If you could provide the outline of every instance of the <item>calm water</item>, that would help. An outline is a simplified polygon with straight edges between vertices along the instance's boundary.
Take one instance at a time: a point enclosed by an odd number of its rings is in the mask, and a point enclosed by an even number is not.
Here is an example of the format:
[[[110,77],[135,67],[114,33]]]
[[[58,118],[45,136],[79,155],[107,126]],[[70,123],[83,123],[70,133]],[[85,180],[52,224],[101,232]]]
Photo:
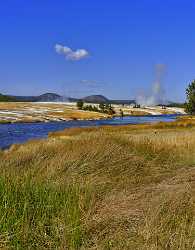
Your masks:
[[[159,116],[149,116],[135,117],[131,116],[122,118],[115,118],[107,120],[89,121],[73,121],[59,122],[37,123],[31,123],[9,124],[0,124],[0,148],[3,149],[7,148],[11,145],[15,143],[23,143],[30,139],[37,138],[46,138],[49,132],[62,130],[66,128],[77,127],[102,126],[100,125],[115,125],[136,124],[152,122],[167,121],[174,121],[177,115],[161,115]]]

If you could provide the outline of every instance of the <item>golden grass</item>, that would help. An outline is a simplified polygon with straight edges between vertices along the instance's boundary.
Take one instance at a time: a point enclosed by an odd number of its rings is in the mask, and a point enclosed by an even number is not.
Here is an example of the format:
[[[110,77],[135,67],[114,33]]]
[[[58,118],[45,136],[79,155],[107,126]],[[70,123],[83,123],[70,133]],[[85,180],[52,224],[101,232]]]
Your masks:
[[[36,187],[43,187],[55,197],[54,189],[59,196],[59,188],[65,190],[69,187],[75,191],[75,184],[80,192],[71,191],[73,195],[67,199],[74,199],[74,203],[77,209],[75,214],[70,213],[73,208],[69,202],[64,213],[69,214],[70,223],[63,215],[63,209],[60,205],[59,216],[55,213],[57,204],[49,203],[52,211],[45,209],[52,219],[46,222],[42,221],[41,227],[39,228],[37,216],[33,229],[32,243],[21,235],[24,229],[22,224],[15,229],[20,236],[13,241],[8,237],[6,242],[1,242],[1,247],[10,247],[19,242],[20,246],[32,247],[33,241],[34,246],[50,246],[54,249],[115,249],[148,249],[174,249],[194,249],[195,245],[195,140],[195,128],[184,125],[186,121],[179,120],[171,125],[167,123],[125,126],[113,127],[109,126],[97,128],[70,129],[50,134],[49,140],[31,141],[24,145],[13,146],[10,150],[0,153],[0,163],[1,177],[6,179],[10,183],[19,182],[26,197],[28,193],[25,189],[25,180],[29,179],[34,188],[34,192],[39,194],[37,198],[40,203],[40,209],[44,210],[44,203],[39,200],[42,191],[37,191]],[[9,228],[5,227],[3,232],[0,226],[0,238],[10,234]],[[26,221],[29,228],[25,228],[27,236],[32,228]],[[40,228],[45,234],[37,238]],[[42,215],[35,203],[37,214]],[[53,199],[59,205],[60,200]],[[61,231],[56,231],[60,224]],[[62,204],[64,197],[60,195]],[[46,228],[52,228],[48,232]]]
[[[135,133],[135,129],[139,134],[141,132],[146,133],[147,130],[153,131],[151,132],[155,134],[155,133],[162,129],[164,132],[164,129],[178,129],[193,128],[195,125],[195,119],[193,118],[177,117],[179,118],[175,121],[171,122],[160,122],[149,124],[151,123],[141,124],[124,125],[114,126],[108,125],[100,127],[95,127],[77,128],[70,128],[66,129],[63,131],[51,132],[48,136],[55,137],[66,136],[71,136],[78,135],[78,134],[86,132],[87,133],[96,131],[99,132],[103,131],[107,133],[131,133],[131,132]]]
[[[25,102],[0,102],[0,110],[5,110],[3,109],[10,110],[15,110],[27,108],[37,108],[35,109],[47,108],[58,109],[60,107],[64,108],[63,107],[65,106],[71,108],[72,108],[72,106],[68,106],[63,104],[49,103],[41,103]]]
[[[83,120],[98,119],[106,118],[110,117],[108,115],[97,112],[88,111],[74,110],[63,110],[63,112],[50,112],[49,111],[48,116],[53,116],[58,118],[71,119],[79,119]]]
[[[135,110],[137,111],[131,110],[132,111],[124,110],[125,114],[127,115],[140,116],[149,115],[150,113],[145,111],[141,111]]]

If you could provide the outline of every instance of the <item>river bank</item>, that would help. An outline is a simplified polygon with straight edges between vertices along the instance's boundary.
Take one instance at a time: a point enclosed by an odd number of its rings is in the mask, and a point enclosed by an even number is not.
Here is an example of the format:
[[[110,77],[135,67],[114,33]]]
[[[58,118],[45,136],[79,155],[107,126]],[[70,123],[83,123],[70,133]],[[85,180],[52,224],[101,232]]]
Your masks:
[[[153,123],[162,122],[172,122],[179,116],[175,115],[161,115],[157,116],[151,115],[145,116],[126,116],[122,118],[117,117],[95,120],[79,120],[51,122],[40,122],[36,123],[34,122],[22,123],[0,124],[0,148],[6,149],[11,145],[17,143],[23,143],[31,139],[47,138],[48,134],[51,132],[60,131],[68,128],[91,127],[98,127],[108,125],[115,126],[133,124]]]

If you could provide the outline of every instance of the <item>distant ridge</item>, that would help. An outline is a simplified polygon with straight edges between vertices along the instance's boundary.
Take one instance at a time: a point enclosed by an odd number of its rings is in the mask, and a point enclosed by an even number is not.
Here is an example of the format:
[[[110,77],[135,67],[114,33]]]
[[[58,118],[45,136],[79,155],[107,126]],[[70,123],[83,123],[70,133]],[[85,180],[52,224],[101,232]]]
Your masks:
[[[102,95],[93,95],[89,96],[82,99],[86,102],[99,103],[119,104],[134,104],[137,102],[134,100],[115,100],[109,99]]]
[[[46,93],[44,94],[43,94],[38,97],[38,101],[42,101],[43,102],[48,101],[46,102],[51,101],[49,102],[55,101],[59,101],[62,97],[60,95],[53,93]]]
[[[0,102],[11,102],[16,101],[15,98],[7,96],[8,95],[4,95],[0,93]]]
[[[111,100],[102,95],[91,95],[81,98],[76,98],[66,97],[66,98],[58,94],[54,93],[44,93],[44,94],[37,96],[22,96],[8,95],[4,95],[0,94],[0,101],[9,102],[7,101],[24,102],[58,102],[62,101],[73,102],[77,102],[78,100],[82,100],[87,103],[94,103],[99,104],[103,103],[116,104],[134,104],[136,103],[135,100]]]
[[[79,100],[82,100],[87,103],[95,103],[99,104],[101,103],[118,104],[134,104],[137,102],[134,100],[111,100],[102,95],[91,95],[89,96],[78,99],[79,98],[68,98],[70,102],[75,102]]]
[[[83,100],[84,102],[91,103],[106,103],[110,101],[104,96],[102,95],[89,95],[91,96],[84,97]]]
[[[59,95],[55,93],[46,93],[44,94],[43,94],[39,96],[14,96],[10,95],[7,97],[12,98],[15,100],[19,102],[51,102],[60,101],[62,97]]]

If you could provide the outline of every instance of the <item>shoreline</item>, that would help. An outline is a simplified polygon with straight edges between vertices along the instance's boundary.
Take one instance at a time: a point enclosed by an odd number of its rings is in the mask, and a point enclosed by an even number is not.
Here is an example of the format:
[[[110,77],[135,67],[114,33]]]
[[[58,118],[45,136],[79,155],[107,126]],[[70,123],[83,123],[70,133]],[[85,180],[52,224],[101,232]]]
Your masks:
[[[64,134],[68,131],[77,130],[81,131],[85,131],[86,129],[90,131],[94,129],[102,129],[112,127],[116,131],[120,130],[124,128],[138,129],[155,128],[174,127],[176,122],[177,123],[182,121],[185,122],[187,121],[180,115],[174,119],[166,120],[159,120],[153,121],[149,120],[141,123],[120,123],[121,119],[116,119],[117,123],[111,124],[113,123],[96,123],[92,124],[88,123],[81,123],[80,125],[78,120],[78,126],[74,124],[69,126],[63,125],[63,121],[59,122],[52,122],[47,126],[43,125],[32,127],[36,124],[38,124],[41,122],[33,123],[29,124],[29,123],[19,123],[25,125],[20,128],[22,134],[24,133],[26,138],[25,140],[21,134],[20,138],[14,131],[15,131],[14,127],[10,130],[12,135],[9,137],[9,133],[4,137],[5,143],[2,143],[1,148],[0,146],[0,151],[4,151],[9,150],[11,146],[16,147],[13,145],[22,145],[30,141],[48,139],[56,135]],[[89,121],[91,120],[80,120],[82,122]],[[149,117],[155,117],[154,115],[150,115]],[[12,143],[6,143],[7,140],[11,142]],[[158,115],[156,117],[159,117],[163,115]],[[59,124],[56,127],[55,124]],[[95,121],[94,119],[90,121]],[[13,125],[17,123],[12,123]],[[170,117],[171,115],[167,115]],[[34,135],[33,137],[32,132]],[[110,119],[105,119],[108,120]]]
[[[133,115],[124,115],[122,118],[120,115],[116,115],[108,117],[100,117],[88,119],[74,118],[61,119],[55,118],[57,119],[52,119],[34,120],[35,119],[29,120],[31,119],[25,120],[0,120],[0,125],[13,124],[18,124],[39,123],[46,123],[57,122],[55,123],[61,122],[78,121],[94,121],[107,120],[111,120],[115,118],[120,118],[122,119],[128,117],[151,117],[176,116],[186,116],[186,114],[176,113],[173,113],[169,114],[157,114]]]
[[[13,124],[20,124],[37,123],[42,123],[61,122],[78,121],[90,121],[107,120],[114,118],[112,117],[102,117],[104,118],[100,118],[86,119],[76,119],[78,118],[70,119],[54,119],[48,120],[50,119],[46,120],[20,120],[8,121],[4,121],[0,120],[0,125]]]

